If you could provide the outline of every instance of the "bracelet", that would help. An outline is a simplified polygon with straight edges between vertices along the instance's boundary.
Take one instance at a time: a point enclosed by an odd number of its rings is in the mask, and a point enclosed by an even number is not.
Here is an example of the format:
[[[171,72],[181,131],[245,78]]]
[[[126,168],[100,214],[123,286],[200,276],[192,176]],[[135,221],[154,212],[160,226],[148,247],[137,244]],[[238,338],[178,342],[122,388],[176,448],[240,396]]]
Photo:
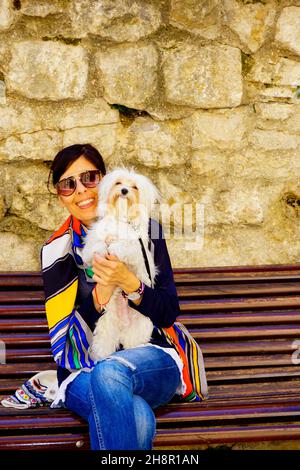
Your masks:
[[[95,285],[94,290],[97,304],[101,307],[101,310],[107,305],[110,299],[109,299],[104,303],[101,304],[98,297],[96,287]]]
[[[138,289],[133,292],[129,293],[125,293],[123,290],[122,293],[123,297],[130,300],[136,300],[140,298],[144,292],[144,290],[145,286],[143,282],[140,282],[140,285]]]

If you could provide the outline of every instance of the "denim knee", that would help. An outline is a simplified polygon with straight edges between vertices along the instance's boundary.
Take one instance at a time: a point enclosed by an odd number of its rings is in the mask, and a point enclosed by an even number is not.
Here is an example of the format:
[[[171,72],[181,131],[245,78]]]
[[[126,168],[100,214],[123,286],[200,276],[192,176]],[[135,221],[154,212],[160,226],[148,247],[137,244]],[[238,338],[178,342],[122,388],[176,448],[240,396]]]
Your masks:
[[[129,364],[125,364],[123,361],[117,360],[114,358],[108,358],[99,362],[94,368],[91,373],[91,385],[94,390],[99,390],[110,389],[117,387],[121,384],[126,386],[130,385],[133,368]]]

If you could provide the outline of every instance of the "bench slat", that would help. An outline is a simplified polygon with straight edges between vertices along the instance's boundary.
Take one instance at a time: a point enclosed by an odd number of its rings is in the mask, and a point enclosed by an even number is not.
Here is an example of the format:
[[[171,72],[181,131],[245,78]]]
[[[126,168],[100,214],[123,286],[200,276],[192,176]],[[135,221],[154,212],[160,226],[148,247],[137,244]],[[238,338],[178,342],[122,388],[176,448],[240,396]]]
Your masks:
[[[245,339],[244,341],[240,340],[230,341],[207,341],[202,338],[198,341],[204,355],[219,354],[250,353],[287,352],[291,353],[293,351],[291,338],[281,339],[259,340],[253,340]],[[16,348],[16,352],[21,349],[25,355],[27,346],[32,352],[36,351],[38,353],[41,347],[50,349],[50,344],[49,335],[46,333],[31,333],[29,334],[23,333],[18,334],[14,333],[11,334],[7,333],[1,336],[1,340],[5,342],[8,353],[11,353],[12,348]]]
[[[207,311],[213,311],[240,310],[267,309],[265,308],[272,309],[278,308],[282,309],[285,307],[290,309],[296,307],[300,308],[300,296],[295,296],[279,297],[273,296],[275,297],[253,298],[217,299],[201,300],[182,300],[180,303],[180,308],[182,312],[191,311],[191,312],[204,310]]]
[[[24,346],[28,345],[37,347],[38,346],[46,346],[50,349],[50,339],[48,333],[38,333],[22,334],[10,333],[9,330],[6,334],[1,334],[1,340],[5,342],[6,347],[17,346]]]
[[[279,310],[273,311],[264,311],[256,312],[250,311],[226,312],[222,313],[206,312],[199,314],[184,314],[177,317],[177,320],[191,327],[200,325],[219,324],[223,325],[228,324],[259,323],[289,323],[299,321],[300,324],[300,310]],[[36,322],[40,322],[47,325],[45,310],[33,309],[14,310],[12,311],[9,309],[0,311],[0,328],[10,323],[13,316],[13,323],[20,324],[23,320],[25,325],[31,321]]]
[[[0,318],[5,317],[3,318],[19,317],[23,318],[32,317],[38,317],[44,319],[46,315],[45,310],[45,306],[39,304],[27,305],[23,304],[19,305],[9,304],[0,305]]]
[[[53,359],[51,362],[47,362],[29,363],[5,364],[1,364],[0,369],[0,377],[8,376],[6,377],[19,376],[24,377],[24,375],[30,377],[35,374],[41,371],[50,370],[56,370],[56,364]]]
[[[247,367],[240,369],[208,370],[206,375],[208,382],[230,382],[243,380],[252,381],[256,381],[263,378],[273,379],[275,381],[282,378],[287,377],[300,377],[300,368],[295,366],[282,366],[278,367],[267,367],[251,368]]]
[[[199,339],[204,338],[208,339],[213,338],[213,339],[220,338],[229,338],[266,337],[264,338],[273,337],[277,337],[279,336],[284,337],[291,336],[295,339],[300,337],[300,325],[296,324],[289,325],[261,326],[229,327],[210,328],[202,329],[189,329],[195,338]]]
[[[205,426],[186,429],[161,429],[157,431],[157,435],[154,444],[154,448],[177,447],[179,441],[181,446],[195,446],[199,449],[201,445],[215,444],[222,443],[253,442],[287,440],[300,439],[300,425],[292,423],[276,424],[268,424],[240,426],[225,427],[217,426],[205,427]]]
[[[252,284],[242,283],[238,285],[230,285],[226,284],[212,285],[191,286],[187,285],[177,287],[177,293],[180,298],[196,297],[200,298],[209,297],[225,297],[247,295],[266,295],[270,296],[270,294],[293,294],[300,293],[300,282],[288,283],[290,282],[282,283],[279,282],[275,283],[270,283]]]
[[[67,434],[62,432],[61,434],[52,435],[46,434],[42,435],[24,436],[0,436],[0,449],[5,450],[40,450],[75,450],[80,449],[85,450],[89,449],[89,439],[86,433],[77,433]]]
[[[178,443],[182,446],[196,446],[197,449],[210,444],[241,442],[251,442],[289,440],[300,439],[300,425],[291,423],[283,425],[278,423],[276,424],[263,424],[259,426],[247,426],[246,428],[242,426],[222,427],[218,426],[210,427],[197,427],[186,429],[158,429],[154,443],[154,450],[169,448],[178,448]],[[61,433],[56,435],[39,434],[38,436],[8,436],[0,437],[0,448],[4,450],[76,450],[80,449],[84,450],[89,448],[89,440],[86,434],[81,433],[65,434]]]
[[[266,336],[264,337],[277,336],[294,336],[295,338],[300,337],[300,324],[291,324],[287,325],[278,325],[248,326],[216,327],[218,328],[189,328],[194,337],[199,339],[205,337],[206,339],[213,338],[259,337]],[[48,331],[48,327],[47,320],[42,321],[39,319],[33,318],[27,319],[14,319],[14,331]],[[0,331],[4,332],[11,331],[11,319],[0,319]]]
[[[291,354],[273,354],[271,355],[262,355],[258,356],[252,355],[242,356],[231,356],[209,357],[205,357],[205,367],[208,369],[214,369],[237,368],[241,369],[245,367],[270,366],[291,365]],[[294,367],[297,368],[296,364]]]
[[[0,303],[24,303],[22,302],[29,303],[37,302],[41,303],[45,301],[44,293],[41,291],[35,291],[37,290],[29,291],[18,291],[12,290],[14,291],[0,291]]]
[[[212,325],[228,325],[241,324],[268,323],[272,324],[277,323],[294,323],[298,321],[300,324],[300,311],[290,310],[292,311],[282,311],[271,311],[253,312],[249,311],[243,312],[244,311],[231,313],[232,312],[216,313],[208,313],[189,315],[182,315],[177,318],[177,320],[183,323],[188,327]]]
[[[243,353],[247,354],[256,353],[284,352],[288,352],[291,354],[293,350],[291,347],[292,343],[291,339],[281,339],[257,340],[249,340],[247,339],[243,341],[242,340],[228,341],[207,341],[202,338],[198,342],[202,351],[204,355],[208,356],[212,354],[230,354]]]
[[[282,425],[278,424],[274,425],[254,426],[245,428],[236,426],[231,428],[211,427],[212,428],[200,427],[188,429],[164,430],[158,430],[154,442],[154,450],[165,449],[177,449],[179,442],[181,447],[186,446],[195,446],[196,450],[211,444],[239,442],[254,442],[267,441],[290,440],[299,439],[300,435],[300,426],[296,424],[292,424]],[[89,449],[89,440],[86,434],[80,433],[75,433],[71,435],[63,434],[54,435],[22,436],[16,436],[0,437],[0,448],[4,450],[82,450]]]
[[[300,416],[300,395],[293,397],[273,397],[268,399],[264,397],[257,397],[246,402],[242,399],[236,399],[229,401],[223,399],[191,404],[173,404],[162,407],[155,410],[158,426],[165,423],[176,425],[180,423],[196,423],[213,419],[214,421],[219,420],[225,421],[238,420],[251,420],[257,418],[275,418],[291,416],[295,421],[297,416]],[[9,413],[5,413],[1,408],[1,420],[0,433],[5,433],[9,430],[26,432],[26,430],[37,429],[43,429],[87,426],[83,419],[73,413],[67,412],[62,413],[58,411],[47,408],[44,413],[39,412],[42,409],[37,409],[35,413],[25,413],[30,410],[25,410],[17,417]]]

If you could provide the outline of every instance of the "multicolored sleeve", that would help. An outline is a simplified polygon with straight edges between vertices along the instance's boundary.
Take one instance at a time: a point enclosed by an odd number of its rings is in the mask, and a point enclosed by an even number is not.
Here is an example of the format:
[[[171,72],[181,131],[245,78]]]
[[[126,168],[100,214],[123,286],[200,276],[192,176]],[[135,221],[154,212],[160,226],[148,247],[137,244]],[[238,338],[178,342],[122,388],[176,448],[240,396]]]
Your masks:
[[[93,365],[88,353],[89,344],[92,336],[92,332],[75,306],[78,284],[77,268],[71,253],[71,241],[68,233],[64,233],[44,245],[42,249],[41,257],[45,296],[45,306],[53,355],[57,364],[69,370],[75,370],[84,367],[90,367]]]

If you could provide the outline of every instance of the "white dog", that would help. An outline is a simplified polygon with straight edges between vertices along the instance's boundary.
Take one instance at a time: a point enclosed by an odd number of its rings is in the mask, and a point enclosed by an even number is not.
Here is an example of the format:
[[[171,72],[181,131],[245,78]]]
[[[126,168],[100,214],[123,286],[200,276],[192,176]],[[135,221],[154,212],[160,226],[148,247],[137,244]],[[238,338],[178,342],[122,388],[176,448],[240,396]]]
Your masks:
[[[131,170],[119,168],[103,177],[99,186],[99,201],[97,213],[98,219],[88,232],[82,254],[85,265],[91,266],[94,252],[97,252],[103,256],[107,253],[117,256],[120,261],[124,262],[140,281],[149,286],[154,282],[157,272],[152,255],[148,247],[149,238],[148,231],[150,214],[156,201],[160,201],[160,193],[148,178]],[[149,342],[153,329],[153,325],[150,319],[129,306],[127,299],[123,297],[121,289],[117,287],[105,308],[106,312],[98,319],[93,335],[93,340],[90,350],[92,360],[97,361],[117,350],[121,344],[124,349],[133,347]],[[140,240],[142,241],[148,261],[151,277],[150,281],[146,267]]]

